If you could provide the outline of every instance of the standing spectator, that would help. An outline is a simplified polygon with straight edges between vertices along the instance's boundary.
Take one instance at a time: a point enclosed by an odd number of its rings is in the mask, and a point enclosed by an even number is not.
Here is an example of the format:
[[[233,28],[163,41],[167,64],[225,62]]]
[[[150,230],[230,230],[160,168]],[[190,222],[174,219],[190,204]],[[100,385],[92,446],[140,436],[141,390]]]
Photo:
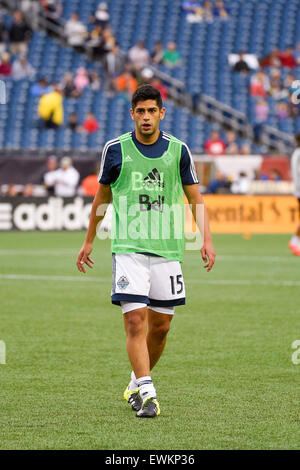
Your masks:
[[[106,53],[112,50],[116,43],[116,40],[114,35],[109,27],[106,27],[103,31],[104,48],[104,53]]]
[[[164,52],[163,57],[163,64],[169,68],[173,68],[180,65],[181,61],[181,59],[179,51],[177,50],[177,46],[175,42],[171,41],[167,43],[167,48]]]
[[[269,106],[266,100],[262,99],[259,99],[255,105],[255,120],[257,124],[263,123],[264,122],[268,119],[269,111]]]
[[[83,132],[90,134],[96,132],[99,128],[99,124],[97,120],[92,112],[88,112],[84,120],[80,129]]]
[[[68,20],[65,24],[64,29],[68,44],[73,47],[80,51],[84,49],[85,42],[88,35],[87,29],[85,25],[80,21],[77,13],[72,13]]]
[[[226,154],[235,155],[239,153],[239,149],[238,145],[236,141],[236,137],[234,132],[232,131],[228,131],[226,134]]]
[[[27,43],[31,36],[31,30],[27,24],[24,19],[21,11],[18,10],[13,13],[13,21],[9,30],[10,50],[13,55],[18,54],[27,54],[28,48]]]
[[[153,52],[152,50],[151,55],[151,60],[154,65],[161,65],[163,62],[163,57],[164,51],[162,42],[159,41],[154,44]]]
[[[6,78],[11,76],[12,70],[12,66],[10,60],[10,54],[6,52],[5,51],[2,55],[0,65],[0,78]]]
[[[6,42],[8,38],[8,32],[5,23],[3,19],[2,13],[0,10],[0,55],[2,55],[7,49]]]
[[[72,159],[69,157],[63,157],[60,163],[60,168],[53,172],[49,173],[45,175],[45,182],[46,186],[54,186],[54,192],[55,196],[60,197],[74,197],[76,193],[76,188],[78,184],[80,176],[78,172],[72,165]]]
[[[90,82],[89,77],[87,71],[85,67],[79,67],[76,72],[76,74],[74,80],[74,84],[77,90],[81,91],[80,92],[89,85]]]
[[[130,48],[128,53],[128,57],[130,61],[133,65],[136,70],[140,70],[144,67],[150,63],[150,55],[147,49],[145,48],[144,41],[140,40],[134,46]]]
[[[54,184],[52,181],[52,176],[57,169],[58,165],[58,161],[56,156],[55,155],[51,155],[47,158],[46,162],[47,170],[42,176],[42,182],[46,188],[48,192],[49,195],[54,195]]]
[[[253,75],[252,76],[250,82],[250,92],[251,96],[257,96],[266,97],[270,89],[270,82],[268,77],[265,72],[261,71],[259,71]]]
[[[53,91],[47,94],[42,95],[39,101],[38,108],[38,114],[44,127],[49,128],[56,129],[63,124],[64,116],[63,103],[63,99],[61,87],[55,83]]]
[[[284,52],[280,52],[279,54],[279,58],[283,67],[290,68],[295,68],[297,65],[297,63],[294,57],[293,53],[293,49],[291,46],[287,46]]]
[[[210,138],[205,142],[205,150],[208,154],[213,155],[221,155],[226,153],[226,145],[224,141],[220,138],[219,133],[217,130],[213,130],[210,134]]]
[[[50,92],[51,90],[47,81],[45,78],[41,77],[38,81],[31,86],[30,91],[31,95],[34,96],[42,96],[42,95]]]
[[[96,11],[93,18],[92,17],[92,22],[99,24],[104,28],[109,24],[110,17],[108,9],[108,6],[106,2],[100,2]]]
[[[28,61],[26,56],[24,55],[20,55],[20,57],[16,59],[13,63],[12,68],[12,78],[15,80],[21,80],[26,78],[33,79],[35,75],[36,71],[35,70]]]
[[[80,98],[82,93],[81,90],[76,87],[74,83],[73,76],[71,72],[66,72],[60,85],[63,91],[64,96],[67,98]]]
[[[112,50],[106,54],[103,61],[103,65],[105,76],[105,82],[104,87],[105,91],[109,92],[113,92],[113,80],[117,77],[123,74],[125,70],[126,58],[122,51],[120,49],[118,44],[115,44]]]

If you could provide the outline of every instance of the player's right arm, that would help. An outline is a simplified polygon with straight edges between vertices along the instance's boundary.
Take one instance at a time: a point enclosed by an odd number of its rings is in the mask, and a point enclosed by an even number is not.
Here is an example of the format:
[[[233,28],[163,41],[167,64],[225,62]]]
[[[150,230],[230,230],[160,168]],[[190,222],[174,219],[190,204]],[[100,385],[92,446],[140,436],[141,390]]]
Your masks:
[[[91,268],[94,263],[90,257],[90,253],[92,252],[92,247],[94,239],[96,235],[98,225],[101,221],[105,214],[105,210],[98,210],[105,205],[106,207],[111,202],[112,196],[110,185],[99,183],[99,186],[93,201],[91,212],[90,214],[89,225],[83,245],[78,255],[76,264],[79,271],[85,273],[85,269],[84,264]]]

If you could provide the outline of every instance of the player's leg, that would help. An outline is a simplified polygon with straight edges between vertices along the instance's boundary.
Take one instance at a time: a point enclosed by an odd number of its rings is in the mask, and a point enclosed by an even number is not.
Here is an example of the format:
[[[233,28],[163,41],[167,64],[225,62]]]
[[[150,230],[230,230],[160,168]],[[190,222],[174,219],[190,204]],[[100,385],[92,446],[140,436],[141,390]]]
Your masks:
[[[288,245],[293,254],[297,256],[300,256],[300,197],[298,200],[298,225],[295,233],[292,237]]]
[[[126,334],[126,345],[129,359],[136,378],[142,377],[150,375],[150,363],[146,337],[147,333],[147,307],[144,307],[124,313],[124,322]]]
[[[167,335],[170,329],[171,321],[173,317],[174,307],[165,308],[163,313],[161,308],[157,307],[156,308],[161,311],[154,311],[155,307],[151,308],[148,307],[148,323],[147,344],[150,362],[150,370],[152,370],[155,365],[158,361],[162,354],[166,345]],[[170,314],[166,313],[169,309]]]

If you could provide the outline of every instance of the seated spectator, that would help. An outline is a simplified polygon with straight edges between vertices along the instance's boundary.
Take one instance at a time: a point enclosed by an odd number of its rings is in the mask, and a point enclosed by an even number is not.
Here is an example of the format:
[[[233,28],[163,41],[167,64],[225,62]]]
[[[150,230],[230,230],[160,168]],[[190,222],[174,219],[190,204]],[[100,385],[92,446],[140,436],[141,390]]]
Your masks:
[[[31,183],[27,184],[26,184],[23,189],[22,194],[23,197],[33,197],[33,184],[29,184]]]
[[[8,38],[8,33],[6,25],[2,15],[2,13],[0,10],[0,55],[7,51],[7,47],[6,42]]]
[[[294,57],[293,53],[293,49],[291,46],[287,46],[284,52],[280,52],[279,54],[279,58],[282,66],[288,68],[295,68],[297,65],[297,63]]]
[[[154,44],[154,47],[150,55],[151,55],[151,62],[155,65],[161,65],[163,61],[163,57],[164,51],[162,42],[159,41]]]
[[[180,65],[181,61],[181,59],[179,51],[178,51],[176,43],[174,41],[170,41],[167,45],[167,49],[164,51],[163,58],[163,64],[169,68],[173,68]]]
[[[54,195],[54,183],[50,184],[50,181],[53,173],[57,170],[58,165],[58,161],[56,156],[54,155],[50,155],[47,159],[46,161],[47,171],[42,175],[42,179],[41,183],[45,186],[49,195]],[[47,180],[49,183],[46,183]],[[50,175],[50,176],[47,175],[51,174]]]
[[[283,120],[288,118],[289,116],[289,108],[287,103],[282,101],[276,104],[276,116],[278,120]]]
[[[244,155],[250,155],[252,152],[251,148],[251,144],[247,142],[243,142],[239,150],[239,154]]]
[[[237,194],[246,194],[248,193],[251,181],[247,174],[244,172],[240,172],[239,175],[236,180],[232,183],[231,188],[230,188],[232,193]]]
[[[66,22],[64,28],[65,33],[68,44],[73,47],[80,51],[84,50],[85,41],[88,35],[87,27],[81,22],[77,13],[72,13],[70,17]]]
[[[283,180],[281,173],[276,169],[274,168],[275,169],[271,169],[269,173],[269,180],[278,182]]]
[[[266,97],[270,89],[270,82],[268,77],[265,72],[261,71],[260,71],[252,75],[250,82],[250,94],[253,96],[257,96]]]
[[[78,117],[76,112],[72,112],[69,117],[67,126],[68,126],[71,130],[76,132],[80,130],[79,122],[78,121]]]
[[[51,35],[57,28],[61,29],[63,28],[61,18],[63,10],[62,3],[58,0],[41,0],[42,10],[42,14],[49,24],[46,28],[47,32]]]
[[[183,11],[186,15],[186,20],[191,23],[195,23],[201,21],[203,17],[203,11],[200,4],[199,0],[184,0],[182,5],[182,9]]]
[[[31,85],[30,92],[32,96],[42,96],[42,95],[50,92],[51,90],[50,86],[49,86],[48,82],[45,78],[41,77],[42,78],[39,78],[37,82]]]
[[[209,184],[206,188],[204,192],[204,193],[208,194],[212,194],[228,192],[231,184],[230,180],[221,172],[217,170],[215,177]]]
[[[255,105],[255,120],[257,124],[265,122],[268,118],[269,114],[269,106],[266,100],[262,99],[259,99]]]
[[[125,72],[121,75],[113,80],[115,90],[120,93],[123,93],[128,100],[131,96],[137,88],[138,86],[138,82],[133,73],[130,69],[131,68],[127,65],[125,68]]]
[[[13,21],[9,30],[9,45],[10,51],[13,55],[20,54],[27,54],[28,50],[28,42],[31,37],[32,32],[30,28],[27,24],[24,19],[21,11],[18,10],[13,13]]]
[[[90,88],[94,91],[98,91],[101,87],[101,80],[99,74],[96,70],[93,70],[89,72]]]
[[[91,20],[91,22],[98,24],[100,24],[104,29],[109,23],[110,19],[110,15],[108,10],[108,6],[106,2],[100,2],[96,11]]]
[[[147,49],[145,48],[144,41],[140,40],[134,46],[130,48],[128,53],[128,57],[130,61],[133,65],[135,69],[140,70],[144,67],[148,65],[150,62],[150,55]]]
[[[288,103],[288,109],[289,117],[292,119],[296,119],[300,114],[300,110],[299,105],[295,104],[290,101]]]
[[[215,4],[215,8],[213,9],[213,13],[215,17],[218,17],[222,19],[228,19],[229,15],[229,11],[225,6],[223,1],[221,0],[216,0]]]
[[[116,43],[116,39],[110,27],[106,27],[103,31],[103,34],[102,34],[104,42],[104,53],[107,53],[112,50]]]
[[[251,70],[249,66],[245,60],[244,60],[242,52],[241,54],[240,52],[238,61],[236,62],[233,68],[234,71],[240,73],[245,73],[247,74]]]
[[[56,129],[63,124],[64,117],[63,102],[62,89],[58,84],[54,84],[52,92],[42,95],[38,104],[38,114],[41,120],[42,127]]]
[[[211,155],[221,155],[226,153],[226,145],[224,141],[220,138],[219,133],[217,130],[213,130],[210,134],[210,138],[206,141],[204,147],[206,152]]]
[[[79,98],[82,94],[81,89],[77,88],[74,83],[73,76],[71,72],[66,72],[63,77],[63,79],[60,85],[63,91],[64,96],[67,98]]]
[[[236,141],[236,137],[234,132],[233,131],[230,131],[226,132],[226,154],[235,155],[239,153],[239,147]]]
[[[212,22],[214,17],[213,14],[213,6],[211,1],[204,1],[203,4],[203,17],[206,21],[211,22]]]
[[[265,57],[259,61],[261,67],[281,67],[281,62],[279,57],[280,51],[277,49],[273,49],[270,54]]]
[[[11,76],[12,70],[12,66],[10,60],[10,54],[6,52],[5,51],[2,55],[0,65],[0,78],[6,78]]]
[[[98,189],[99,185],[98,177],[99,171],[99,166],[98,164],[95,170],[95,173],[89,175],[85,178],[83,180],[81,184],[81,187],[83,195],[88,196],[94,197]]]
[[[26,78],[33,79],[35,75],[36,71],[35,70],[28,61],[26,56],[22,55],[21,55],[13,62],[12,69],[12,78],[15,80],[21,80]]]
[[[72,159],[69,157],[63,157],[60,163],[60,168],[53,172],[49,173],[45,175],[45,182],[46,186],[54,186],[54,192],[55,196],[60,197],[74,197],[76,194],[76,190],[79,180],[80,176],[78,171],[73,167],[72,163]]]
[[[161,80],[157,78],[154,78],[150,83],[153,87],[159,90],[163,101],[166,101],[168,98],[168,92],[167,88]]]
[[[82,132],[90,134],[96,132],[98,129],[99,131],[99,124],[97,120],[92,112],[88,112],[79,130]]]
[[[88,86],[90,82],[89,77],[87,71],[85,67],[79,67],[76,72],[76,74],[74,80],[74,84],[77,90],[79,90],[81,93],[83,89]]]

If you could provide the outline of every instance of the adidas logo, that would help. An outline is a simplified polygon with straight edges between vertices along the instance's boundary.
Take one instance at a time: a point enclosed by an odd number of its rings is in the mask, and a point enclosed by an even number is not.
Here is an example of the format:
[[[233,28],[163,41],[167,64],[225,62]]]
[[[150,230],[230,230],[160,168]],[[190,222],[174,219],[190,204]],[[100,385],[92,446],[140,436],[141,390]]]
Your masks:
[[[128,154],[125,158],[125,162],[132,162],[132,159]]]
[[[164,184],[162,180],[161,176],[156,168],[155,168],[150,172],[149,172],[147,176],[144,179],[144,187],[150,187],[152,186],[160,188],[164,188]]]

